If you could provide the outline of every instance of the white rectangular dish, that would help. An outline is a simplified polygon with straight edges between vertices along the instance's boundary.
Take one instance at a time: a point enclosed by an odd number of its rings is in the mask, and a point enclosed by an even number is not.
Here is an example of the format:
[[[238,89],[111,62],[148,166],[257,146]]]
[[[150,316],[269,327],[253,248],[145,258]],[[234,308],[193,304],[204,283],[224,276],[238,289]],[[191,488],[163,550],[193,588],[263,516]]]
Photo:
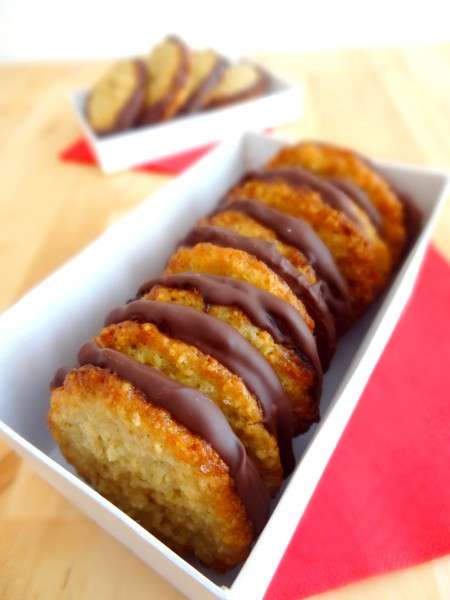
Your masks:
[[[46,421],[49,395],[48,383],[57,367],[75,365],[78,347],[99,329],[107,312],[134,295],[140,283],[159,272],[177,243],[199,218],[212,210],[223,193],[247,170],[261,166],[284,142],[259,134],[244,134],[217,147],[190,169],[140,205],[83,251],[30,292],[0,317],[0,435],[20,454],[29,460],[41,475],[89,516],[190,598],[201,599],[221,598],[249,600],[262,597],[347,423],[363,389],[411,293],[447,184],[446,175],[423,169],[382,163],[378,164],[400,188],[412,196],[423,215],[421,233],[385,294],[340,342],[330,370],[325,376],[322,403],[322,422],[294,442],[298,465],[286,485],[268,523],[243,566],[224,576],[217,575],[181,558],[77,477],[62,457],[48,431]]]
[[[268,72],[269,80],[269,90],[262,96],[225,107],[175,118],[160,124],[150,125],[103,137],[96,136],[85,117],[84,108],[88,94],[87,90],[75,92],[72,97],[72,103],[83,132],[97,158],[99,165],[104,172],[109,173],[139,165],[148,161],[191,149],[210,143],[227,139],[248,130],[262,130],[296,121],[302,113],[302,102],[301,87],[294,86]]]

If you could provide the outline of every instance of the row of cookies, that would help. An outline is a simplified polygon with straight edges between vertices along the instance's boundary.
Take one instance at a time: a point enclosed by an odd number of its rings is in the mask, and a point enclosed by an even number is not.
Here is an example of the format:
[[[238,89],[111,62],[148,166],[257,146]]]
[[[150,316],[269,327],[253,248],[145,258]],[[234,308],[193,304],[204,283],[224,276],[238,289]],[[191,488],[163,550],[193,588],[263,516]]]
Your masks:
[[[192,50],[179,38],[171,36],[156,45],[147,57],[117,61],[92,89],[86,102],[86,117],[93,130],[100,136],[125,130],[137,126],[157,123],[168,120],[177,115],[185,115],[230,104],[263,94],[267,90],[268,80],[263,70],[256,66],[245,62],[231,64],[213,49]]]
[[[281,149],[262,170],[247,173],[221,200],[214,213],[198,222],[172,254],[162,275],[141,285],[134,300],[110,312],[102,330],[79,351],[79,368],[59,371],[53,380],[49,426],[65,457],[92,486],[180,553],[193,552],[204,564],[223,571],[243,560],[269,515],[269,497],[274,495],[295,465],[291,439],[318,421],[322,377],[332,358],[338,338],[385,288],[405,246],[407,235],[404,205],[397,191],[367,160],[353,152],[325,144],[305,143]]]

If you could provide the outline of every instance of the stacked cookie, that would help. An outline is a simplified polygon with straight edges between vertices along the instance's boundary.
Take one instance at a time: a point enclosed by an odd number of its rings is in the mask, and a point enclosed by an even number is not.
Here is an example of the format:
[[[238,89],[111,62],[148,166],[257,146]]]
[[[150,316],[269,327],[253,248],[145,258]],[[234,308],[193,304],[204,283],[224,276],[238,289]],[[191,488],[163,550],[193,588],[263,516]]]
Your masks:
[[[219,570],[227,570],[243,560],[268,517],[270,499],[295,466],[291,440],[318,421],[322,377],[332,358],[338,338],[380,294],[401,257],[406,243],[405,207],[396,189],[365,159],[352,151],[314,142],[283,148],[262,170],[247,173],[222,199],[214,213],[198,222],[168,260],[164,274],[141,285],[134,300],[108,314],[104,328],[79,351],[79,368],[58,371],[53,381],[48,425],[66,458],[91,485],[177,551],[194,553],[203,563]]]
[[[261,68],[248,63],[231,64],[214,50],[190,50],[181,39],[173,36],[165,39],[154,48],[148,57],[118,61],[94,87],[89,95],[86,106],[86,117],[92,128],[99,135],[105,135],[125,130],[136,126],[145,125],[166,121],[177,115],[194,113],[203,110],[224,106],[263,94],[267,90],[268,80]]]

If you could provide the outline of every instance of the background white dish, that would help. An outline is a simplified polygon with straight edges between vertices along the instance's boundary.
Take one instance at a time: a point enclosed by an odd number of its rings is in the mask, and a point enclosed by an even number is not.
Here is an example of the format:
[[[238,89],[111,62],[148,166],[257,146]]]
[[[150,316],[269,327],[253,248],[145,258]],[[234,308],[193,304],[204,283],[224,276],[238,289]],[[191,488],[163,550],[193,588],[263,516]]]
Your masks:
[[[224,107],[174,118],[164,123],[145,126],[100,138],[94,133],[86,119],[84,109],[88,94],[86,90],[75,92],[72,97],[72,101],[76,115],[84,134],[97,158],[99,164],[104,172],[109,173],[143,164],[148,161],[191,149],[210,143],[227,139],[249,130],[262,130],[296,121],[302,115],[302,98],[301,89],[298,85],[294,86],[269,72],[269,89],[264,95]]]

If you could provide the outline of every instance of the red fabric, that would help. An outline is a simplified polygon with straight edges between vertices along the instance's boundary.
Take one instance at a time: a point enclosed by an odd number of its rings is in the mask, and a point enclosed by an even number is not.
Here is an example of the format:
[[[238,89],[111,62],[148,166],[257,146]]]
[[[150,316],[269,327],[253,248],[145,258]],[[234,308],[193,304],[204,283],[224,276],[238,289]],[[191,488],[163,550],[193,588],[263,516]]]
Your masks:
[[[145,171],[156,172],[171,175],[177,175],[189,167],[208,152],[215,144],[209,144],[203,146],[151,161],[136,168],[137,171]],[[60,158],[65,161],[96,165],[97,160],[85,138],[80,138],[60,153]]]
[[[301,598],[387,571],[417,564],[450,553],[450,267],[435,250],[430,249],[416,291],[382,357],[295,533],[265,596],[265,600],[291,600]]]

